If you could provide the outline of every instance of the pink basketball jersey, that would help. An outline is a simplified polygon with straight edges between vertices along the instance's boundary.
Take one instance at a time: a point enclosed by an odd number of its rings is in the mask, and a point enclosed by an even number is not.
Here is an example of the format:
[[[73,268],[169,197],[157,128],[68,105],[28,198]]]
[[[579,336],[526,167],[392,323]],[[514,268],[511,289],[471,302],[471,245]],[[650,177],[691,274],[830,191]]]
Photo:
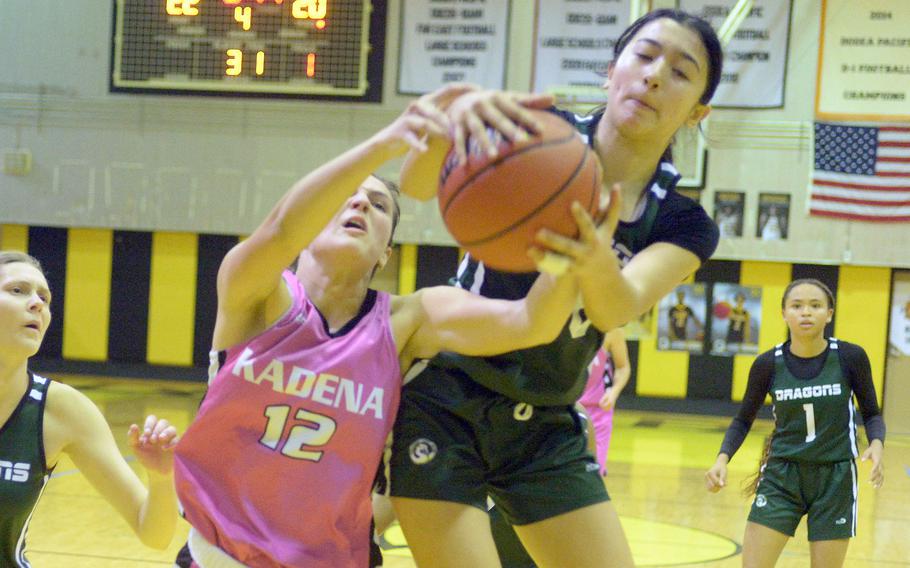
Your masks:
[[[249,567],[302,566],[317,568],[367,567],[371,534],[371,488],[398,406],[401,382],[397,352],[389,322],[389,295],[377,292],[374,304],[344,333],[330,336],[318,311],[295,276],[288,271],[283,276],[292,294],[292,307],[275,325],[251,340],[228,350],[220,368],[215,361],[210,371],[210,386],[195,418],[176,448],[175,475],[177,491],[186,518],[205,539]]]
[[[584,390],[578,402],[587,407],[596,407],[605,393],[605,387],[604,376],[610,356],[604,347],[600,347],[588,367],[588,380]]]

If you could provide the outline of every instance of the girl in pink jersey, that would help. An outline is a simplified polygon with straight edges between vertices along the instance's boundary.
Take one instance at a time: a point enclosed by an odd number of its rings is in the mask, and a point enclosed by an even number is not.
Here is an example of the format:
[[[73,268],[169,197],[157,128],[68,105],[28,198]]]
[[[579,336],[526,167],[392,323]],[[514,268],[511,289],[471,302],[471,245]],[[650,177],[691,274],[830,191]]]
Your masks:
[[[596,443],[596,455],[602,476],[607,475],[606,460],[612,431],[614,408],[617,399],[628,382],[631,371],[627,346],[622,328],[616,328],[606,334],[603,345],[597,352],[589,367],[588,381],[579,402],[584,408],[590,419]]]
[[[198,566],[305,566],[311,568],[366,567],[371,535],[370,489],[397,409],[402,372],[414,359],[429,357],[442,349],[480,355],[498,353],[552,341],[573,309],[578,290],[572,277],[541,276],[526,299],[517,301],[490,300],[453,287],[426,288],[408,296],[393,296],[368,288],[372,275],[388,261],[398,210],[394,187],[371,174],[378,166],[411,150],[425,151],[428,138],[448,136],[449,124],[442,109],[471,87],[452,85],[419,99],[386,128],[296,182],[252,235],[228,252],[218,273],[218,312],[215,326],[209,389],[196,418],[177,447],[175,473],[178,495],[192,529],[188,546]],[[296,274],[284,269],[297,257]]]

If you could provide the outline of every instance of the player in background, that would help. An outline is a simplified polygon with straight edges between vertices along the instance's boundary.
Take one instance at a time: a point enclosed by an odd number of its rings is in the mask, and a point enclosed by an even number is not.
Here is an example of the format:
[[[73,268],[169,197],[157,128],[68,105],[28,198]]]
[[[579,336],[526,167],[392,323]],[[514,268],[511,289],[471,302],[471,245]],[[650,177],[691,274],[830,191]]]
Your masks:
[[[613,418],[616,401],[628,383],[631,373],[628,349],[623,328],[616,328],[606,334],[603,345],[597,352],[589,367],[588,381],[579,402],[584,408],[589,418],[594,435],[596,456],[601,475],[607,475],[607,458],[613,425]]]
[[[165,549],[172,539],[178,516],[173,483],[173,447],[178,432],[165,420],[148,415],[142,428],[133,423],[127,433],[128,444],[148,475],[147,488],[121,455],[107,422],[96,406],[84,395],[68,385],[42,377],[29,370],[28,361],[39,350],[51,321],[51,292],[39,261],[22,252],[0,251],[0,566],[27,567],[26,538],[32,514],[59,460],[66,455],[95,489],[112,505],[145,545],[159,549]]]
[[[788,284],[782,299],[782,314],[789,330],[790,339],[759,356],[753,363],[740,410],[728,428],[715,463],[705,474],[706,488],[715,493],[727,485],[727,464],[740,447],[767,395],[772,397],[775,420],[774,430],[766,446],[759,473],[749,492],[755,495],[743,540],[743,565],[747,567],[773,567],[803,516],[807,516],[812,567],[823,568],[843,566],[850,539],[857,534],[857,431],[853,398],[858,401],[869,444],[861,459],[872,463],[869,481],[877,489],[883,484],[883,447],[885,427],[877,402],[868,357],[861,346],[824,336],[825,325],[831,321],[834,311],[834,298],[827,286],[815,279],[799,279]]]

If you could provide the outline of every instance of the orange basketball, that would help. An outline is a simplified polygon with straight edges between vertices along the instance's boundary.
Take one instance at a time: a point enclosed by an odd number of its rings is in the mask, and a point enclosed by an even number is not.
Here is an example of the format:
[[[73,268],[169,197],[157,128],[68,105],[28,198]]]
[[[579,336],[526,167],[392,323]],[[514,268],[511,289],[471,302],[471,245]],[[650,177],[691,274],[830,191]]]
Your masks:
[[[596,218],[601,194],[601,173],[599,161],[572,125],[553,113],[542,111],[533,111],[542,126],[540,134],[512,144],[490,129],[499,150],[497,157],[491,159],[469,140],[468,163],[459,166],[454,152],[450,152],[443,166],[438,194],[439,207],[445,224],[455,240],[474,257],[495,269],[513,272],[533,272],[537,268],[525,252],[534,242],[534,235],[543,227],[570,237],[578,236],[578,228],[570,209],[571,202],[577,201]]]

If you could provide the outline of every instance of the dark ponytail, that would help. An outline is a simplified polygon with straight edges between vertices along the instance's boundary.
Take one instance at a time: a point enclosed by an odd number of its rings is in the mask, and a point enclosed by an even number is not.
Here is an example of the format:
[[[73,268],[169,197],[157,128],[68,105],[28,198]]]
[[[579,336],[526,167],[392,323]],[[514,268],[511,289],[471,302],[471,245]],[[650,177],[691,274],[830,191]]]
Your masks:
[[[750,476],[744,480],[743,485],[742,493],[744,497],[750,498],[756,494],[757,488],[762,476],[762,474],[764,467],[767,463],[770,453],[772,439],[772,435],[769,434],[765,439],[762,454],[758,465],[758,469]]]

